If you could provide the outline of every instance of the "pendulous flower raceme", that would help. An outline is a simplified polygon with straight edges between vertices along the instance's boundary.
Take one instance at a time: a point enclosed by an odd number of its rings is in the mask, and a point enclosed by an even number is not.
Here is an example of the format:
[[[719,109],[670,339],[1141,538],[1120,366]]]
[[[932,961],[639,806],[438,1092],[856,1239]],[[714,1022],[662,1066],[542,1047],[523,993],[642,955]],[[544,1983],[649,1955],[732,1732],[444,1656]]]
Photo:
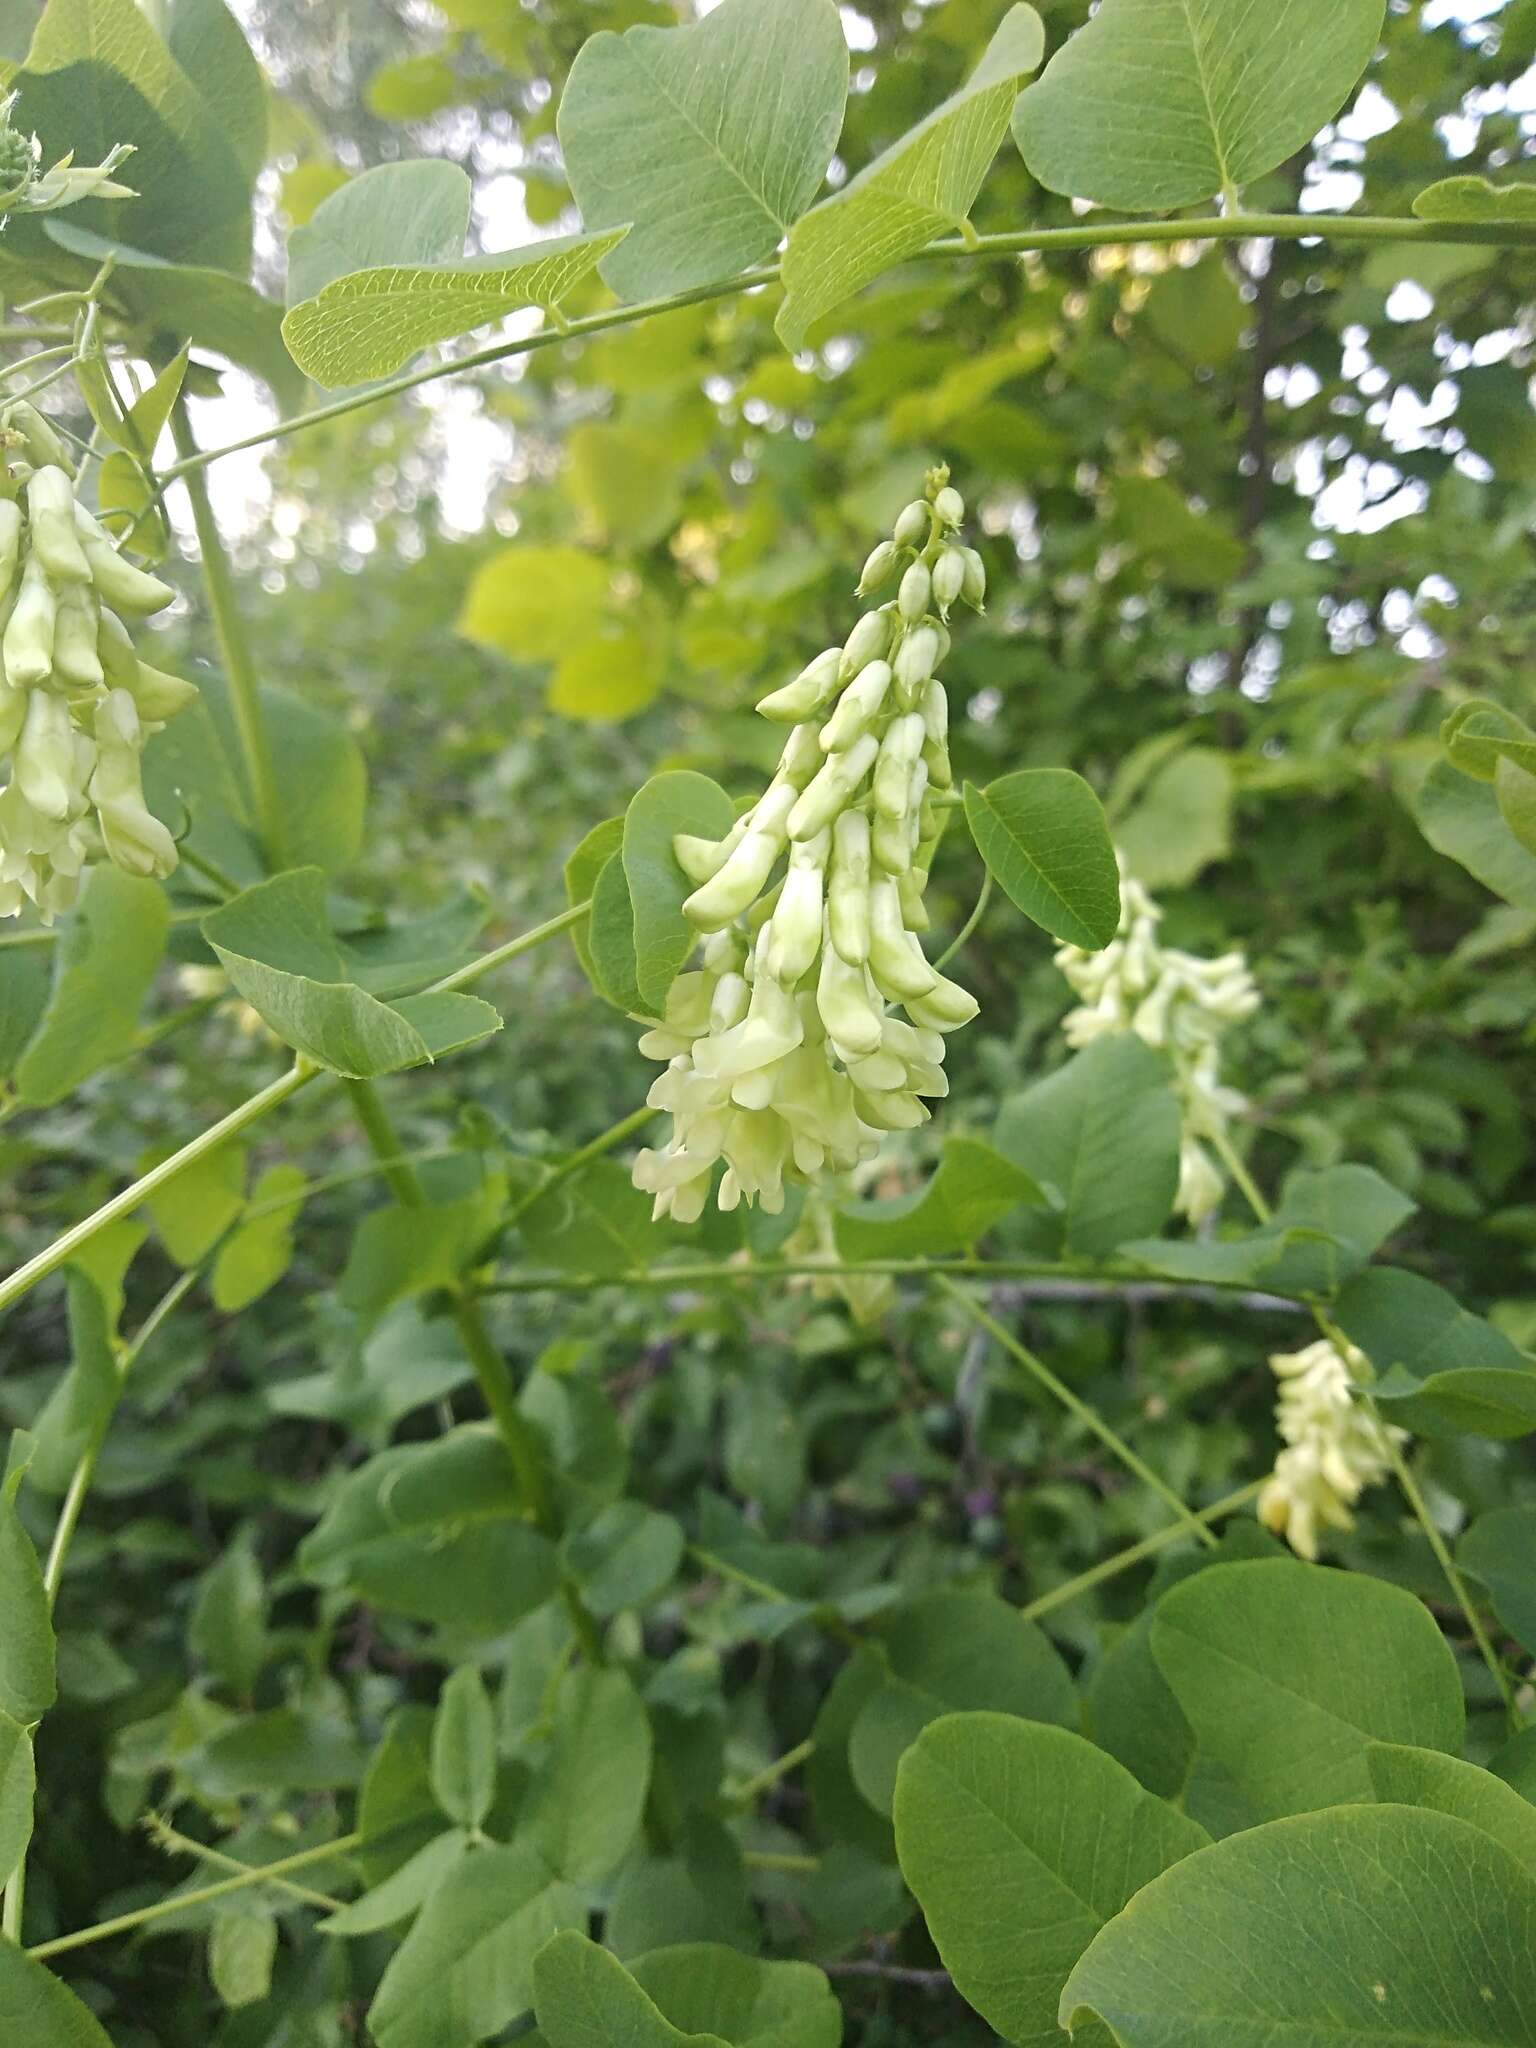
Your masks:
[[[914,1128],[929,1117],[928,1101],[946,1094],[945,1036],[977,1014],[975,998],[928,963],[921,936],[930,922],[923,898],[944,815],[931,796],[950,787],[946,690],[936,673],[949,647],[948,615],[958,600],[982,609],[986,578],[980,557],[960,540],[964,503],[939,469],[865,562],[859,596],[894,586],[894,594],[860,618],[843,646],[829,648],[757,705],[762,716],[791,727],[772,783],[719,842],[679,836],[674,855],[696,887],[682,908],[704,937],[698,969],[679,975],[639,1048],[667,1065],[647,1100],[673,1117],[668,1145],[636,1157],[634,1183],[655,1196],[654,1215],[696,1221],[721,1161],[720,1208],[756,1201],[771,1214],[783,1208],[786,1182],[849,1169],[876,1153],[885,1133]]]
[[[1407,1441],[1407,1432],[1384,1424],[1357,1397],[1357,1386],[1370,1370],[1360,1350],[1323,1338],[1295,1353],[1276,1354],[1268,1361],[1280,1384],[1276,1421],[1285,1446],[1257,1503],[1258,1518],[1308,1560],[1316,1559],[1320,1528],[1329,1527],[1346,1531],[1354,1525],[1350,1510],[1366,1487],[1380,1482],[1391,1469],[1393,1447]]]
[[[1124,873],[1122,863],[1121,918],[1116,938],[1100,953],[1087,953],[1070,944],[1057,951],[1055,962],[1083,1002],[1062,1019],[1062,1030],[1075,1050],[1104,1035],[1129,1030],[1170,1056],[1181,1113],[1180,1173],[1175,1207],[1194,1223],[1214,1210],[1224,1191],[1223,1177],[1202,1140],[1224,1137],[1228,1119],[1247,1108],[1245,1097],[1219,1081],[1219,1042],[1226,1029],[1254,1014],[1260,998],[1243,955],[1236,951],[1208,959],[1161,945],[1156,930],[1162,911],[1142,884]]]
[[[77,500],[67,451],[47,421],[29,404],[19,401],[0,411],[0,769],[9,769],[0,797],[0,916],[15,916],[30,901],[47,922],[73,904],[83,866],[101,847],[119,868],[133,876],[163,878],[177,866],[177,848],[167,828],[147,809],[139,761],[146,739],[197,695],[194,685],[140,661],[121,617],[155,613],[173,598],[171,587],[125,560],[96,519]]]

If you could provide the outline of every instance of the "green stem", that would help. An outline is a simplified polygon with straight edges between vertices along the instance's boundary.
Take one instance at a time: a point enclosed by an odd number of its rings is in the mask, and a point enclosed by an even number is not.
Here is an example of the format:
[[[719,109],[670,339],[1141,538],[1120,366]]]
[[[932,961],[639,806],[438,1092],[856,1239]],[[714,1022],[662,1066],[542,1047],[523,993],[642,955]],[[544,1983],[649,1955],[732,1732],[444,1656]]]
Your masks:
[[[290,1071],[253,1096],[61,1236],[30,1261],[0,1281],[0,1312],[11,1306],[40,1281],[58,1269],[103,1228],[137,1208],[148,1195],[298,1091],[323,1071],[301,1054]],[[433,986],[435,990],[461,986],[570,927],[589,912],[590,902],[582,903],[496,949]]]
[[[1020,1610],[1024,1618],[1033,1620],[1068,1603],[1090,1589],[1155,1554],[1189,1532],[1187,1524],[1180,1519],[1036,1598]],[[1207,1526],[1239,1511],[1258,1496],[1268,1480],[1262,1478],[1249,1483],[1195,1515],[1195,1519]]]
[[[202,1159],[306,1086],[321,1070],[301,1056],[288,1071],[139,1178],[0,1282],[0,1311],[10,1307],[40,1281],[59,1269],[104,1228],[137,1209],[147,1198],[189,1166]]]
[[[589,898],[472,961],[431,985],[425,993],[449,992],[471,985],[499,966],[531,950],[550,938],[580,922],[592,910]]]
[[[1128,1290],[1152,1298],[1216,1300],[1227,1294],[1242,1303],[1256,1298],[1250,1282],[1204,1279],[1197,1284],[1161,1280],[1138,1271],[1024,1258],[982,1259],[877,1258],[842,1260],[813,1255],[798,1259],[660,1264],[616,1274],[521,1270],[483,1285],[482,1293],[574,1292],[586,1294],[600,1287],[673,1289],[713,1286],[750,1286],[793,1277],[883,1277],[927,1280],[953,1276],[1003,1281],[1035,1279],[1102,1288],[1107,1296]],[[1305,1296],[1264,1290],[1263,1300],[1306,1308]]]
[[[1525,1725],[1510,1679],[1485,1628],[1464,1579],[1430,1513],[1429,1507],[1397,1442],[1390,1436],[1374,1400],[1362,1390],[1361,1397],[1378,1423],[1399,1484],[1466,1621],[1478,1649],[1503,1700],[1512,1730],[1517,1733]]]
[[[544,1178],[512,1205],[503,1220],[503,1228],[510,1228],[532,1206],[594,1159],[600,1156],[651,1121],[658,1112],[647,1104],[626,1116],[550,1169]]]
[[[451,1314],[517,1478],[523,1502],[541,1528],[552,1532],[558,1523],[537,1442],[518,1404],[515,1382],[503,1356],[491,1338],[477,1300],[461,1283],[453,1289]],[[402,1158],[400,1142],[373,1081],[351,1078],[344,1083],[366,1135],[399,1202],[415,1209],[426,1206],[426,1193],[413,1165]]]
[[[187,1270],[167,1289],[116,1361],[117,1385],[108,1410],[97,1418],[90,1441],[79,1458],[62,1501],[43,1573],[43,1586],[50,1615],[55,1607],[71,1546],[95,1472],[101,1448],[128,1375],[138,1357],[199,1277],[199,1268]],[[19,1943],[24,1911],[27,1865],[25,1852],[8,1878],[0,1908],[0,1933]]]
[[[1215,1536],[1174,1491],[1107,1425],[1092,1406],[1085,1402],[946,1274],[934,1274],[934,1283],[999,1344],[1107,1447],[1131,1472],[1159,1496],[1203,1545],[1215,1545]]]
[[[813,1874],[821,1869],[821,1859],[812,1855],[790,1852],[760,1851],[746,1849],[741,1852],[741,1860],[744,1867],[779,1872],[798,1874]]]
[[[807,1738],[756,1773],[729,1790],[726,1795],[732,1805],[746,1808],[809,1759],[816,1749],[815,1738]]]
[[[169,1853],[184,1854],[239,1875],[247,1881],[266,1883],[302,1903],[330,1912],[341,1911],[344,1902],[330,1895],[272,1874],[272,1866],[257,1866],[246,1863],[213,1846],[197,1841],[173,1828],[156,1814],[145,1819],[156,1846]]]
[[[1456,223],[1361,215],[1255,213],[1154,221],[1138,220],[939,239],[920,254],[930,258],[991,257],[1124,246],[1243,239],[1321,239],[1444,243],[1528,247],[1536,243],[1536,226],[1520,223]],[[778,265],[761,265],[723,281],[667,296],[615,307],[514,340],[498,342],[459,357],[398,375],[210,450],[186,454],[159,479],[163,484],[225,457],[280,440],[442,378],[462,374],[554,345],[603,333],[688,306],[734,296],[778,282]]]
[[[284,832],[276,771],[260,695],[259,681],[238,606],[231,567],[201,470],[182,461],[176,469],[184,474],[200,551],[204,585],[229,688],[231,705],[260,836],[271,868],[284,866]],[[184,397],[178,396],[170,415],[174,443],[183,459],[198,453]]]
[[[1273,1211],[1232,1142],[1230,1134],[1225,1125],[1213,1118],[1203,1122],[1197,1127],[1217,1153],[1231,1178],[1243,1195],[1258,1222],[1266,1226],[1272,1219]]]
[[[942,972],[950,960],[960,952],[979,924],[989,902],[993,886],[993,879],[990,869],[985,869],[981,886],[971,913],[952,942],[934,964],[936,971]]]
[[[175,1894],[153,1904],[34,1946],[26,1952],[38,1961],[128,1932],[161,1918],[218,1900],[302,1868],[355,1851],[366,1838],[360,1833],[353,1833],[280,1859],[267,1866],[250,1866],[243,1874],[196,1889]]]

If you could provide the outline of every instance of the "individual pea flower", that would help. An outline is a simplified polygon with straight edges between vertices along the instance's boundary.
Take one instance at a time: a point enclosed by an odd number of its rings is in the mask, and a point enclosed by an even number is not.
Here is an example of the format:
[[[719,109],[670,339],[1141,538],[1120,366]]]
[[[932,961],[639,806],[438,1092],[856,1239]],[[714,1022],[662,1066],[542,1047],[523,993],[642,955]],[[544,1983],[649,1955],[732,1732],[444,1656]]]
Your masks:
[[[894,582],[897,596],[863,613],[841,646],[828,648],[758,703],[764,717],[792,725],[771,784],[718,841],[679,834],[672,853],[694,887],[682,910],[703,936],[699,963],[675,978],[660,1016],[647,1019],[641,1052],[666,1063],[647,1100],[673,1117],[667,1144],[637,1157],[634,1182],[653,1195],[655,1215],[696,1221],[722,1164],[717,1200],[723,1210],[754,1201],[777,1213],[791,1184],[854,1171],[875,1156],[887,1134],[917,1128],[947,1091],[944,1036],[976,1015],[976,1000],[927,962],[921,935],[930,923],[923,896],[944,816],[928,789],[949,786],[947,697],[938,673],[950,636],[935,610],[935,565],[955,553],[964,505],[940,469],[864,562],[860,595]],[[946,608],[965,595],[964,563],[945,572]]]
[[[1252,1016],[1259,1003],[1258,991],[1240,951],[1209,959],[1163,945],[1156,931],[1163,912],[1142,884],[1125,873],[1122,861],[1120,924],[1114,941],[1098,954],[1067,945],[1058,950],[1054,960],[1083,1002],[1062,1019],[1062,1030],[1072,1048],[1079,1049],[1102,1036],[1129,1030],[1170,1057],[1181,1114],[1180,1173],[1174,1208],[1195,1224],[1216,1208],[1225,1190],[1224,1178],[1207,1145],[1223,1143],[1230,1120],[1247,1110],[1246,1098],[1221,1082],[1219,1046],[1225,1031]]]
[[[77,500],[68,451],[51,426],[31,405],[17,401],[0,410],[0,768],[10,767],[0,798],[0,915],[17,915],[30,903],[46,922],[72,906],[86,861],[103,851],[124,873],[164,879],[178,862],[174,838],[145,802],[140,765],[145,741],[197,695],[194,686],[139,660],[121,614],[142,615],[159,609],[174,596],[169,586],[124,559],[97,520]]]
[[[117,144],[99,166],[74,168],[71,152],[45,172],[40,169],[42,149],[38,138],[15,127],[11,119],[18,95],[14,92],[0,101],[0,226],[6,213],[46,213],[88,198],[124,198],[137,196],[133,189],[115,182],[111,174],[132,151],[132,144]]]
[[[1259,1519],[1310,1561],[1317,1557],[1319,1532],[1326,1527],[1347,1532],[1353,1525],[1352,1509],[1365,1488],[1381,1482],[1392,1469],[1396,1448],[1407,1441],[1407,1432],[1382,1423],[1360,1396],[1360,1385],[1371,1376],[1368,1362],[1355,1346],[1322,1338],[1297,1352],[1275,1354],[1268,1361],[1279,1382],[1277,1426],[1284,1444],[1257,1504]]]

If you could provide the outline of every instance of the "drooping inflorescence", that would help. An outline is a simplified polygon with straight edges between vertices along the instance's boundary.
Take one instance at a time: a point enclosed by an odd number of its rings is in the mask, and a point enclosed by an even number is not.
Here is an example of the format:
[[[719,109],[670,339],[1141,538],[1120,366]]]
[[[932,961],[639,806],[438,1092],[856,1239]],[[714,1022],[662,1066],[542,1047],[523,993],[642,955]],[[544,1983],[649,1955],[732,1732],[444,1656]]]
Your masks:
[[[82,867],[102,847],[117,867],[134,876],[164,878],[177,864],[176,843],[143,799],[140,759],[145,740],[197,695],[194,685],[140,661],[122,617],[156,612],[173,599],[172,588],[125,560],[99,522],[78,502],[66,448],[47,421],[25,401],[0,410],[0,767],[10,770],[0,796],[0,915],[14,916],[30,901],[47,921],[73,904]]]
[[[1357,1386],[1370,1372],[1364,1356],[1351,1344],[1341,1348],[1325,1337],[1295,1353],[1274,1354],[1269,1362],[1280,1383],[1276,1422],[1284,1445],[1258,1502],[1258,1518],[1307,1559],[1316,1559],[1320,1528],[1347,1530],[1354,1526],[1350,1510],[1365,1488],[1383,1480],[1391,1469],[1393,1447],[1407,1441],[1407,1432],[1384,1424],[1358,1399]]]
[[[697,887],[682,907],[704,936],[700,967],[678,977],[640,1050],[668,1063],[647,1099],[674,1119],[668,1145],[636,1158],[634,1182],[655,1196],[655,1213],[691,1222],[702,1213],[717,1162],[725,1165],[717,1199],[724,1210],[755,1200],[772,1213],[783,1207],[786,1181],[849,1168],[875,1153],[885,1132],[914,1128],[928,1117],[927,1100],[945,1095],[945,1035],[977,1014],[975,998],[928,963],[921,936],[930,922],[923,898],[944,815],[931,796],[950,787],[946,692],[936,673],[949,647],[948,614],[959,600],[981,610],[986,589],[982,559],[959,539],[965,506],[941,469],[867,559],[857,590],[864,597],[894,583],[895,594],[860,618],[843,646],[828,648],[757,706],[763,716],[792,727],[771,784],[719,842],[679,836],[675,858]]]
[[[1130,1030],[1171,1057],[1182,1120],[1177,1211],[1197,1223],[1218,1204],[1224,1189],[1223,1178],[1204,1141],[1223,1136],[1229,1118],[1246,1109],[1245,1097],[1220,1082],[1219,1041],[1227,1028],[1250,1017],[1258,1006],[1259,995],[1242,953],[1235,951],[1208,959],[1161,945],[1156,928],[1163,912],[1141,883],[1121,872],[1122,915],[1116,938],[1100,953],[1088,953],[1070,944],[1059,949],[1054,960],[1083,1002],[1062,1019],[1062,1030],[1075,1050],[1106,1034]]]

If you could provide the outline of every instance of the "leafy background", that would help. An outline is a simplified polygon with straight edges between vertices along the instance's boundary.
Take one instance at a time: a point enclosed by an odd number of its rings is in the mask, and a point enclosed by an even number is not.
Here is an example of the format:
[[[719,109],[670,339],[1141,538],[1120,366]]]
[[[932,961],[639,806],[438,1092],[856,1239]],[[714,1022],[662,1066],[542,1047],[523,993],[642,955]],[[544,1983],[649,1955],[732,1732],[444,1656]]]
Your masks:
[[[392,1204],[335,1089],[312,1089],[105,1246],[95,1279],[131,1332],[184,1265],[210,1269],[134,1363],[59,1600],[59,1702],[42,1723],[26,1936],[35,1943],[217,1875],[156,1840],[146,1815],[251,1862],[331,1839],[366,1803],[407,1833],[361,1859],[370,1883],[452,1828],[536,1842],[571,1895],[550,1896],[514,1846],[455,1885],[449,1839],[407,1959],[402,1910],[330,1934],[303,1898],[246,1891],[57,1963],[123,2047],[326,2048],[363,2038],[410,2048],[440,2040],[446,1943],[464,1939],[466,1885],[490,1930],[575,1928],[595,1897],[620,1958],[686,1939],[828,1966],[854,2044],[1031,2038],[941,1963],[893,1858],[893,1777],[918,1699],[1075,1726],[1074,1679],[1108,1758],[1218,1832],[1304,1807],[1295,1786],[1225,1781],[1188,1800],[1190,1759],[1216,1777],[1194,1629],[1153,1662],[1147,1608],[1195,1562],[1178,1549],[1049,1610],[1026,1637],[1007,1614],[1164,1525],[1167,1511],[938,1295],[578,1285],[597,1226],[620,1237],[615,1268],[656,1249],[609,1164],[508,1224],[549,1161],[638,1105],[651,1072],[562,945],[511,966],[494,991],[506,1028],[474,1051],[382,1087],[432,1202],[430,1230]],[[1436,734],[1468,694],[1530,717],[1536,424],[1529,398],[1531,254],[1470,246],[1277,242],[1264,252],[1169,246],[894,269],[785,353],[776,292],[706,303],[345,416],[270,450],[222,491],[257,665],[316,775],[290,802],[376,991],[391,991],[371,923],[420,916],[416,957],[450,962],[559,908],[561,863],[656,768],[689,767],[744,788],[770,759],[754,698],[847,624],[855,564],[932,462],[945,459],[980,518],[992,598],[949,664],[958,766],[978,784],[1017,767],[1070,765],[1091,780],[1177,944],[1246,950],[1266,999],[1233,1057],[1260,1183],[1357,1161],[1413,1199],[1390,1255],[1528,1347],[1536,1333],[1529,1073],[1536,890],[1501,904],[1433,844],[1466,846]],[[255,280],[279,299],[286,236],[359,170],[427,154],[473,173],[468,250],[573,228],[554,111],[589,34],[676,18],[660,4],[251,5],[242,16],[270,84],[255,217]],[[103,942],[46,1057],[23,1051],[46,986],[43,947],[0,950],[3,1240],[17,1262],[162,1152],[279,1072],[280,1051],[224,1000],[190,993],[179,968],[207,964],[194,881],[171,901],[105,876],[88,903]],[[1267,1355],[1311,1334],[1281,1301],[1020,1279],[990,1307],[1185,1498],[1204,1506],[1267,1470],[1274,1448]],[[1246,190],[1249,206],[1342,205],[1392,215],[1449,172],[1507,176],[1527,149],[1536,6],[1393,6],[1353,113]],[[891,1148],[869,1193],[912,1192],[946,1140],[991,1138],[998,1109],[1062,1063],[1065,990],[1043,938],[994,901],[962,961],[984,1015],[952,1048],[954,1094],[930,1133]],[[551,1484],[580,1525],[563,1560],[610,1631],[607,1667],[574,1662],[550,1570],[469,1425],[482,1411],[448,1297],[467,1264],[489,1272],[493,1329],[554,1449]],[[951,0],[846,11],[853,84],[833,175],[842,183],[962,85],[1003,10]],[[1420,1529],[1386,1489],[1328,1554],[1375,1590],[1412,1592],[1459,1684],[1373,1736],[1415,1755],[1460,1747],[1482,1763],[1503,1743],[1503,1715]],[[1525,1443],[1453,1434],[1420,1441],[1413,1466],[1438,1525],[1490,1590],[1500,1642],[1536,1648],[1529,1594],[1536,1487]],[[0,1420],[69,1449],[60,1372],[90,1363],[92,1295],[36,1292],[4,1321]],[[1077,219],[1004,145],[971,215],[982,232]],[[168,569],[186,591],[156,649],[219,694],[190,535],[179,526]],[[934,882],[940,922],[959,929],[980,874],[956,833]],[[525,2002],[461,1957],[454,1993],[507,2021]],[[1290,1571],[1243,1520],[1223,1540],[1231,1570]],[[378,1510],[378,1455],[412,1459],[416,1505]],[[55,1498],[35,1468],[17,1511],[45,1547]],[[1109,1950],[1082,1968],[1084,2010],[1114,1998]],[[797,2041],[818,2039],[814,1984],[787,1992]],[[991,1242],[1027,1257],[1039,1218],[1014,1212]],[[348,1895],[359,1876],[336,1861],[294,1881]],[[569,1288],[518,1290],[519,1267],[566,1268]],[[564,1935],[540,1968],[601,1969]],[[1053,50],[1087,9],[1041,8]],[[813,1738],[811,1760],[755,1789],[760,1772]],[[683,1247],[697,1261],[736,1249],[718,1226]],[[1328,1841],[1296,1835],[1326,1897]],[[979,1678],[961,1652],[1005,1634]],[[1347,1796],[1374,1783],[1361,1738]],[[1135,1808],[1125,1773],[1093,1794]],[[1202,1573],[1176,1589],[1192,1627]]]

